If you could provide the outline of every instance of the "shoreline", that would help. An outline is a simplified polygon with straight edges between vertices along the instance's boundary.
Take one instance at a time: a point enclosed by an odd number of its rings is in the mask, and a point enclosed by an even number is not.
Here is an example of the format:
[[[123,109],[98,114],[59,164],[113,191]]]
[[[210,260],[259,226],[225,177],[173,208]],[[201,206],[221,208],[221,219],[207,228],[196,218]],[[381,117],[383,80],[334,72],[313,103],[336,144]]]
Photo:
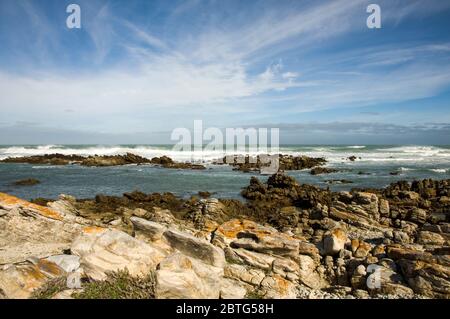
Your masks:
[[[11,231],[0,235],[0,241],[5,243],[7,254],[1,264],[9,263],[12,268],[29,266],[30,251],[21,248],[24,243],[31,245],[39,238],[38,260],[46,260],[51,256],[71,256],[57,258],[78,258],[84,270],[79,276],[92,283],[105,279],[104,266],[111,271],[127,268],[133,275],[141,273],[132,251],[135,244],[152,246],[148,268],[156,267],[156,275],[159,280],[156,290],[156,298],[216,298],[225,295],[241,298],[258,296],[264,298],[397,298],[450,298],[450,282],[445,274],[450,268],[450,180],[436,181],[397,182],[384,189],[335,192],[305,184],[299,184],[294,178],[281,174],[274,174],[264,183],[254,176],[242,193],[246,201],[211,198],[196,198],[182,199],[170,194],[131,192],[120,197],[99,195],[92,199],[79,199],[63,195],[55,201],[31,204],[4,194],[0,198],[0,223]],[[32,232],[24,235],[19,230],[36,222],[23,220],[19,212],[25,208],[38,219],[41,210],[49,209],[65,223],[65,229],[73,229],[69,238],[60,238],[61,233],[51,232],[53,238]],[[127,250],[113,251],[115,258],[126,260],[125,264],[109,263],[102,255],[103,250],[87,255],[75,248],[81,242],[88,245],[90,236],[108,236],[110,242],[120,246],[132,245]],[[205,273],[180,292],[171,278],[173,274],[165,265],[177,268],[176,272],[187,280],[191,274],[181,266],[188,260],[200,267],[214,267],[209,270],[218,276],[217,284],[213,284]],[[377,288],[367,286],[370,264],[380,268],[382,285]],[[11,283],[8,273],[0,270],[0,288],[5,291]],[[65,248],[59,251],[46,242],[62,241],[65,247],[71,247],[69,255],[64,255]],[[79,230],[86,226],[101,227],[100,235],[91,235]],[[199,284],[207,290],[196,293]],[[33,292],[20,290],[28,296]],[[41,227],[35,224],[35,231]]]

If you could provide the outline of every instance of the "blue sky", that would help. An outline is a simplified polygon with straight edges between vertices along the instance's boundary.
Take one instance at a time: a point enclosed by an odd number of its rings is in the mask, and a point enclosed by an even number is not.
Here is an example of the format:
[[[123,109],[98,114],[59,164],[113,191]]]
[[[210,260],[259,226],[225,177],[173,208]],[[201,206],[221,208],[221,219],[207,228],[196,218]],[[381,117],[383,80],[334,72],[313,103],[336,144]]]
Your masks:
[[[202,119],[205,127],[280,127],[282,143],[409,144],[450,144],[450,1],[432,1],[396,0],[276,1],[123,1],[39,0],[32,1],[0,0],[0,144],[67,143],[168,143],[172,128],[192,126],[193,120]],[[381,6],[382,29],[368,29],[366,8],[371,2]],[[71,2],[81,6],[81,29],[68,29],[66,8]]]

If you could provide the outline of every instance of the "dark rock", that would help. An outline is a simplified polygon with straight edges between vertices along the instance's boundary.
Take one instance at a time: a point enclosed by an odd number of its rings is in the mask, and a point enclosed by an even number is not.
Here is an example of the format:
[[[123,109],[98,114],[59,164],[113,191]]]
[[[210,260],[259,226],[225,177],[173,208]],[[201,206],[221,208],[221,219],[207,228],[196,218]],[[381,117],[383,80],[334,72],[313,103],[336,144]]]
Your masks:
[[[228,164],[232,166],[234,170],[238,170],[244,172],[260,172],[264,168],[268,168],[270,165],[270,161],[263,161],[261,156],[252,157],[248,156],[237,156],[225,157],[220,162],[216,162],[216,164]],[[314,158],[306,156],[301,156],[283,155],[279,154],[278,157],[278,165],[279,171],[299,170],[312,168],[318,166],[323,165],[327,161],[323,158]]]
[[[329,184],[350,184],[354,182],[349,180],[343,179],[334,179],[332,180],[326,180],[325,182]]]
[[[76,155],[51,154],[50,154],[40,155],[20,157],[10,157],[0,161],[4,163],[26,163],[38,165],[38,164],[53,165],[65,165],[73,163],[78,163],[85,159],[84,157]]]
[[[19,186],[31,186],[36,185],[41,183],[38,179],[30,178],[28,179],[21,180],[14,182],[14,185]]]
[[[198,194],[201,198],[208,198],[213,194],[207,191],[199,191]]]
[[[337,172],[339,171],[337,169],[322,167],[316,167],[312,169],[311,168],[310,174],[312,175],[327,174]]]

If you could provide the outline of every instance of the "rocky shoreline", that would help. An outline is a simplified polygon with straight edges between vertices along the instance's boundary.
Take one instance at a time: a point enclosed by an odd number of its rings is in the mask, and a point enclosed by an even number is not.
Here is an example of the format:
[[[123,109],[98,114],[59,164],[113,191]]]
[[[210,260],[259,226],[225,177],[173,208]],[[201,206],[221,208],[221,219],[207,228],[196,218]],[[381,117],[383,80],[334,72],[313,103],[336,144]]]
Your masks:
[[[165,168],[182,169],[206,169],[204,165],[186,162],[187,163],[177,162],[167,156],[155,157],[150,159],[131,153],[127,153],[123,155],[84,156],[76,155],[50,154],[19,157],[9,157],[0,161],[0,163],[22,163],[38,165],[64,165],[77,164],[82,166],[95,167],[103,167],[127,165],[134,164],[138,165],[151,164],[158,165]],[[325,158],[316,158],[305,156],[297,156],[278,154],[279,166],[278,171],[301,170],[303,169],[316,168],[316,170],[312,170],[311,175],[335,172],[335,170],[325,168],[320,166],[326,163]],[[262,160],[261,156],[252,157],[248,155],[244,156],[234,155],[213,162],[213,164],[220,165],[228,164],[235,170],[245,172],[258,172],[270,166],[270,162]]]
[[[233,167],[233,170],[240,171],[248,173],[253,172],[261,173],[262,170],[270,167],[270,155],[266,155],[264,160],[261,155],[255,156],[232,155],[234,156],[226,156],[219,160],[214,162],[214,164],[222,165],[227,164]],[[298,156],[280,154],[271,156],[278,156],[278,171],[283,172],[281,171],[299,170],[308,169],[323,165],[327,162],[325,158],[317,158],[305,156]]]
[[[31,203],[6,194],[0,194],[0,294],[5,298],[30,298],[43,289],[48,289],[44,295],[53,298],[70,298],[89,291],[89,285],[99,283],[125,269],[131,278],[153,275],[152,290],[146,297],[164,298],[450,298],[450,180],[427,180],[395,183],[384,189],[370,189],[337,192],[299,183],[291,177],[275,173],[264,184],[253,176],[242,194],[246,201],[195,197],[181,199],[170,193],[147,194],[135,191],[119,197],[99,195],[94,199],[77,199],[62,194],[57,201],[39,200]],[[55,279],[67,284],[51,287]]]
[[[123,155],[106,155],[100,156],[96,155],[92,156],[53,154],[39,155],[20,157],[11,157],[1,160],[0,163],[21,163],[39,165],[70,165],[75,164],[90,167],[105,167],[126,165],[130,165],[134,164],[138,165],[151,164],[158,165],[165,168],[176,169],[206,169],[203,165],[188,163],[176,162],[167,156],[155,157],[150,159],[130,153],[127,153]]]

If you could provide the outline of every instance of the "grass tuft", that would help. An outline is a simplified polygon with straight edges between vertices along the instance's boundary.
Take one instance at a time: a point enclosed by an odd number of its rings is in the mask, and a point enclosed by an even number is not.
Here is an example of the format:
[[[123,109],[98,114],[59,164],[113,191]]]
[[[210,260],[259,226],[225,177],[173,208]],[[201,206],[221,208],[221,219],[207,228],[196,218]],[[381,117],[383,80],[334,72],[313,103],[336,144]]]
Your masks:
[[[155,295],[155,284],[156,280],[154,272],[152,272],[146,277],[132,277],[127,270],[122,270],[114,273],[108,273],[108,278],[104,281],[93,281],[83,285],[83,290],[79,292],[75,292],[72,296],[76,299],[153,299]]]

